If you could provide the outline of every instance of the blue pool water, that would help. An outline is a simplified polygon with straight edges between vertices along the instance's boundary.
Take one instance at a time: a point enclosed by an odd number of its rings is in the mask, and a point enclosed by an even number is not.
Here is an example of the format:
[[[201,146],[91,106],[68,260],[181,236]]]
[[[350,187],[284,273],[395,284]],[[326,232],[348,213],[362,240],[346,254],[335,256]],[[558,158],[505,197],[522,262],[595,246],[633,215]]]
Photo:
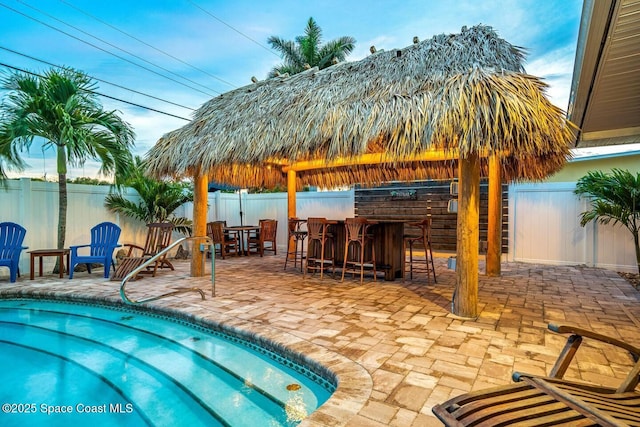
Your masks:
[[[239,338],[165,317],[127,309],[43,300],[0,300],[0,402],[2,406],[0,426],[44,425],[137,426],[145,425],[170,426],[294,426],[328,399],[334,389],[333,384],[302,366]]]

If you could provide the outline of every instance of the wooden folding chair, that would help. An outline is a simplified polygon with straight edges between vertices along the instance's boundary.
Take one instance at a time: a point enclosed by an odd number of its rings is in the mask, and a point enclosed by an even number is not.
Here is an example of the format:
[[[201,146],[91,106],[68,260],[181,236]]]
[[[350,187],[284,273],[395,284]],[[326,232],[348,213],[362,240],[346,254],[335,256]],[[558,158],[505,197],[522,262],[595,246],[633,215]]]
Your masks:
[[[166,223],[152,223],[148,224],[148,230],[146,240],[144,246],[132,244],[125,244],[129,249],[128,253],[119,264],[110,280],[121,280],[152,257],[156,255],[170,245],[173,229],[173,223]],[[166,253],[138,274],[151,274],[154,278],[158,268],[169,268],[174,271],[174,267],[167,257]],[[138,252],[134,257],[134,251]]]

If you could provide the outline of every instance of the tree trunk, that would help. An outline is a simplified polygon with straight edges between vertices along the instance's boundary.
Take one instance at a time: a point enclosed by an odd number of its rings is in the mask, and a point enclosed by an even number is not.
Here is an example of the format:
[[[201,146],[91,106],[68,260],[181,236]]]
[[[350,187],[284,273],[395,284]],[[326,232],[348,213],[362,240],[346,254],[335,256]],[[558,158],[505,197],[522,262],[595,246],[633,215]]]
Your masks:
[[[636,229],[633,233],[634,241],[635,245],[636,261],[639,275],[640,273],[640,240],[638,230]]]
[[[59,198],[58,225],[57,248],[62,250],[65,246],[66,229],[67,215],[67,185],[66,174],[67,170],[66,165],[66,153],[64,150],[64,146],[58,145],[57,148],[57,165],[59,185]],[[59,271],[59,262],[57,259],[54,269],[54,273]]]
[[[66,174],[59,174],[59,209],[58,217],[59,219],[58,224],[57,249],[63,249],[65,245],[66,228],[67,210],[67,189]]]

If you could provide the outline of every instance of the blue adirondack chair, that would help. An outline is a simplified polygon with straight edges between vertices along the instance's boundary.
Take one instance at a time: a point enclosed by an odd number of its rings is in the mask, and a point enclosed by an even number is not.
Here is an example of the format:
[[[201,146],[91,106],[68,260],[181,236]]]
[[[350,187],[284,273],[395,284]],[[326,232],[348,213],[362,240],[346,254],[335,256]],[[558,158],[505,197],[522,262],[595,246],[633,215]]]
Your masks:
[[[111,267],[115,268],[112,256],[116,247],[119,247],[118,240],[120,236],[121,230],[116,224],[109,222],[104,222],[94,226],[91,230],[91,243],[86,245],[80,245],[70,246],[71,252],[70,256],[69,279],[72,279],[75,266],[82,263],[86,263],[88,272],[91,273],[91,264],[95,263],[104,265],[104,278],[108,278]],[[90,248],[90,255],[82,255],[78,254],[78,248]]]
[[[8,267],[10,272],[10,282],[15,282],[19,272],[18,264],[21,251],[28,248],[23,246],[22,246],[26,232],[26,229],[19,225],[12,222],[0,222],[0,266]]]

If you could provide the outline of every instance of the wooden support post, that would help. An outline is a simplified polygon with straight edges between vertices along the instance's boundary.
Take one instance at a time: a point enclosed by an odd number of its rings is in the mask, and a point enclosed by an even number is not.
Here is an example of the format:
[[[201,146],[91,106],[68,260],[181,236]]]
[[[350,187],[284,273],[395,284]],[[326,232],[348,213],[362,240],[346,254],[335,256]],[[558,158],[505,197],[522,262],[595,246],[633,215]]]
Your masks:
[[[500,276],[501,272],[502,226],[502,185],[500,165],[500,160],[496,154],[489,156],[488,208],[488,224],[487,243],[486,266],[486,275],[492,277]]]
[[[296,170],[288,170],[287,173],[287,206],[288,218],[296,217]],[[295,251],[295,241],[293,237],[290,237],[287,243],[287,258],[291,252]]]
[[[471,155],[467,158],[460,158],[459,163],[459,177],[457,235],[456,285],[453,300],[453,313],[461,317],[472,318],[477,317],[478,289],[478,272],[479,234],[480,164],[478,155]]]
[[[199,171],[194,177],[194,195],[193,218],[193,227],[192,232],[194,237],[202,237],[206,236],[207,209],[208,199],[208,177]],[[200,251],[200,244],[204,243],[204,240],[194,239],[193,242],[191,258],[191,277],[201,277],[205,274],[203,261],[205,252]]]
[[[287,184],[288,206],[288,218],[296,217],[296,170],[289,170],[287,173]]]

